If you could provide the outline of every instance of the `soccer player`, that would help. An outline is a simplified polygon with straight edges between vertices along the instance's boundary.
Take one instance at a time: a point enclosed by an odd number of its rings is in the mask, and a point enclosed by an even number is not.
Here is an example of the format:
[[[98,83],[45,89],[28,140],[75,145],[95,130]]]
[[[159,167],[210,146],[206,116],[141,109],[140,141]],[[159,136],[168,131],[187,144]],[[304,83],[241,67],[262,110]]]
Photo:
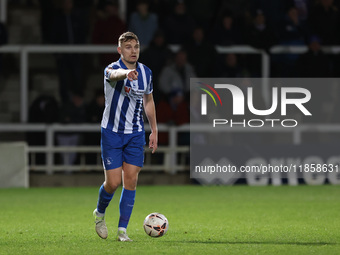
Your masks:
[[[104,71],[105,108],[101,124],[101,140],[102,158],[105,176],[105,180],[99,191],[99,196],[96,209],[94,211],[95,222],[96,224],[95,228],[98,235],[104,239],[108,237],[108,232],[104,218],[106,209],[110,202],[117,188],[123,179],[123,186],[119,206],[120,215],[118,227],[118,241],[132,241],[125,232],[127,228],[134,204],[138,175],[143,165],[144,157],[145,134],[143,122],[143,106],[151,128],[151,133],[149,139],[149,148],[152,148],[152,153],[156,152],[158,135],[155,110],[155,106],[152,93],[153,89],[152,80],[152,73],[150,69],[138,61],[140,50],[140,45],[137,36],[131,32],[126,32],[119,37],[117,49],[121,59],[108,65]]]

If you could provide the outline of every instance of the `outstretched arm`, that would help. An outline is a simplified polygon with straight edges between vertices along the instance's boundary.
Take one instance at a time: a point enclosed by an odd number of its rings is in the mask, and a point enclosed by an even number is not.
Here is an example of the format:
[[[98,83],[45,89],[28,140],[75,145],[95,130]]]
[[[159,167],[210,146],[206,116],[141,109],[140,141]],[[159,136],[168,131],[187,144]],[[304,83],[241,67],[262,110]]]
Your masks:
[[[149,139],[149,148],[151,148],[153,153],[157,150],[158,144],[158,131],[156,117],[155,106],[153,97],[152,93],[148,94],[145,94],[144,97],[144,109],[150,125],[151,129],[151,133]]]
[[[126,78],[127,78],[131,81],[139,79],[138,78],[138,72],[134,69],[126,69],[118,68],[120,69],[115,69],[108,67],[106,71],[108,74],[109,79],[112,81],[116,81],[123,80]]]

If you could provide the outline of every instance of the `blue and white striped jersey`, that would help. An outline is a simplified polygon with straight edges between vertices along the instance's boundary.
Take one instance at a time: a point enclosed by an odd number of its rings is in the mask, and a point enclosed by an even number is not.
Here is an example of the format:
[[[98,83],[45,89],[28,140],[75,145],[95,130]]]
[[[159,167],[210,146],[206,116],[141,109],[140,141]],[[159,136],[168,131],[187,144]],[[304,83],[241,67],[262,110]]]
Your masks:
[[[136,70],[138,73],[138,79],[131,82],[126,78],[126,79],[119,81],[109,81],[109,73],[110,69],[128,69],[120,58],[118,61],[112,63],[105,68],[104,73],[105,108],[101,124],[101,127],[111,130],[114,132],[128,134],[144,131],[143,112],[143,98],[144,94],[149,94],[153,92],[152,73],[148,67],[141,63],[137,62],[137,66]]]

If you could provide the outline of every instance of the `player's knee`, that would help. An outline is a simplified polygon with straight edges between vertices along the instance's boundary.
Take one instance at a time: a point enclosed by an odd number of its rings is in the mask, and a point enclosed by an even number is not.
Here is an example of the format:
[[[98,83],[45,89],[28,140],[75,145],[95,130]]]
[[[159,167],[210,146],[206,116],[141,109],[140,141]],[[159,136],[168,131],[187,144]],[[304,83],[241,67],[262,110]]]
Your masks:
[[[121,180],[116,180],[118,181],[107,181],[104,183],[104,187],[105,189],[108,193],[112,193],[115,192],[115,191],[119,186],[121,184]]]
[[[137,185],[138,177],[138,175],[133,175],[128,176],[124,176],[124,187],[130,190],[135,190]]]

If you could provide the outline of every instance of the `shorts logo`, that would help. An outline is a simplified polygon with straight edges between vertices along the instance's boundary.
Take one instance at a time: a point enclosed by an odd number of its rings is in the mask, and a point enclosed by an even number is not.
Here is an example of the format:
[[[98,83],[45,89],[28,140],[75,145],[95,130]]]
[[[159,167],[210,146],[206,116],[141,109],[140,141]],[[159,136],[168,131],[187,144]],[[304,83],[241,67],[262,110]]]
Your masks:
[[[113,160],[112,159],[111,157],[107,157],[105,160],[106,165],[111,165]]]

